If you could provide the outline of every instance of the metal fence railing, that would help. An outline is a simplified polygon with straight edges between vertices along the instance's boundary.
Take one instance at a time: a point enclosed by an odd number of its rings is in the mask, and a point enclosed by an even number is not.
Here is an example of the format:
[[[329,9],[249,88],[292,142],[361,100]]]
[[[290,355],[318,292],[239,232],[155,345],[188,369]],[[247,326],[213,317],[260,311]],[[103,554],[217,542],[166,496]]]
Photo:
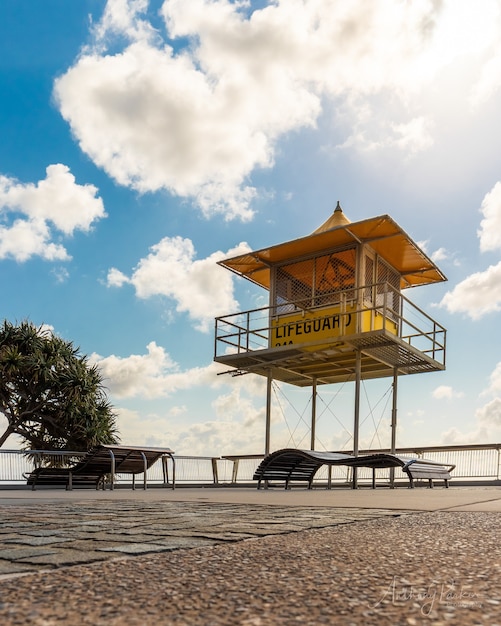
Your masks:
[[[396,449],[396,453],[405,456],[413,456],[455,465],[452,484],[482,483],[489,484],[501,482],[501,444],[482,444],[478,445],[413,447]],[[215,486],[242,485],[253,485],[253,474],[265,455],[255,454],[253,455],[229,455],[222,457],[198,456],[175,456],[176,486],[198,485]],[[61,466],[72,466],[84,453],[47,451],[0,449],[0,488],[26,486],[26,475],[40,464],[57,464]],[[343,466],[326,467],[322,466],[315,477],[314,486],[330,482],[334,485],[347,485],[351,479],[351,469]],[[156,463],[147,472],[148,485],[164,485],[163,463]],[[372,479],[372,470],[365,468],[358,468],[358,484],[370,483]],[[390,480],[390,471],[383,469],[376,472],[376,479],[382,483]],[[117,484],[130,484],[131,476],[117,474]],[[387,449],[360,450],[360,454],[371,454],[389,452],[388,448]],[[396,473],[395,477],[397,481],[406,482],[407,478]]]

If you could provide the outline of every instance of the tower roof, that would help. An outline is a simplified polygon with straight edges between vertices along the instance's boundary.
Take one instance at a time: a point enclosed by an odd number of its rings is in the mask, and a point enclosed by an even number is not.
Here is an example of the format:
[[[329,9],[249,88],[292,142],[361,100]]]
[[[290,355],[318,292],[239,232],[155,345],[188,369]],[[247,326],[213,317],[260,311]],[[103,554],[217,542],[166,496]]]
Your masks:
[[[447,280],[444,274],[426,254],[389,215],[383,215],[356,222],[350,222],[343,212],[339,201],[333,214],[318,228],[310,235],[220,261],[219,264],[269,290],[271,267],[292,261],[315,256],[355,244],[367,244],[393,267],[401,276],[401,288],[431,284]]]

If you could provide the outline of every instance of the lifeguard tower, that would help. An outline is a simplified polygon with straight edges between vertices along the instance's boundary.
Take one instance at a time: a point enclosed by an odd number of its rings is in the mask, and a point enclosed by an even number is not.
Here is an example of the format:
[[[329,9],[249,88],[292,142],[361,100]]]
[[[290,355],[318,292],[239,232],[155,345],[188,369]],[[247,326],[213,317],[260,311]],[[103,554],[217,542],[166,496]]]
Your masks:
[[[349,381],[355,381],[353,453],[358,455],[360,381],[393,376],[392,425],[391,453],[396,450],[397,376],[444,370],[446,353],[446,329],[402,295],[403,289],[446,281],[445,277],[435,264],[388,214],[352,223],[347,219],[339,203],[327,221],[308,236],[220,261],[220,265],[270,291],[268,307],[217,317],[215,328],[215,361],[229,367],[228,373],[235,375],[253,373],[267,377],[265,455],[270,452],[271,385],[274,379],[301,387],[312,386],[311,449],[315,448],[316,386]]]

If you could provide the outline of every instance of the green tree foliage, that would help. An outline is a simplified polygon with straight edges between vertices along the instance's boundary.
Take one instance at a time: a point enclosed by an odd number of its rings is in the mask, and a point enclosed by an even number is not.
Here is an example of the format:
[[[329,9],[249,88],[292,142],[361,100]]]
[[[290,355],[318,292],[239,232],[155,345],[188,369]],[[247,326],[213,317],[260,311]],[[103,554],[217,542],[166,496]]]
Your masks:
[[[0,328],[0,411],[8,421],[7,429],[0,437],[0,448],[13,433],[22,437],[25,446],[32,449],[85,451],[98,444],[118,443],[116,417],[105,393],[102,376],[97,366],[89,363],[87,357],[81,356],[73,344],[56,336],[49,330],[26,321],[16,325],[5,320]]]

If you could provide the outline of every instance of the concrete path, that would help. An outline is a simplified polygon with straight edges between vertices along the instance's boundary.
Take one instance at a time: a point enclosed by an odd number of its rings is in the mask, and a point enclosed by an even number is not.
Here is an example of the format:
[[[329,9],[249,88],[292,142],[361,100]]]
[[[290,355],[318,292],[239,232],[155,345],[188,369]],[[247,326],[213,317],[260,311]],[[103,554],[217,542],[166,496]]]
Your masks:
[[[0,623],[8,625],[97,624],[118,625],[141,624],[230,625],[269,626],[300,621],[309,624],[435,624],[501,624],[501,592],[498,588],[501,558],[498,536],[501,508],[500,487],[429,489],[292,490],[237,488],[197,488],[97,491],[91,490],[0,491]],[[148,590],[161,595],[165,602],[154,600]],[[239,580],[239,593],[231,583]],[[98,591],[105,584],[109,594]],[[129,598],[136,598],[135,605],[128,604]]]
[[[98,491],[91,489],[76,489],[68,492],[63,489],[41,489],[34,491],[26,489],[0,491],[0,505],[8,503],[29,504],[35,502],[62,502],[89,501],[94,503],[103,501],[126,500],[149,502],[231,503],[236,504],[331,507],[338,508],[369,508],[423,511],[454,510],[501,511],[501,487],[451,487],[447,489],[438,486],[432,489],[421,487],[413,489],[401,487],[395,489],[381,488],[376,489],[364,488],[353,490],[345,488],[307,490],[302,488],[287,490],[276,488],[266,490],[262,489],[229,487],[225,488],[179,488],[175,490],[162,488],[139,489],[133,490],[122,488],[114,490]]]

